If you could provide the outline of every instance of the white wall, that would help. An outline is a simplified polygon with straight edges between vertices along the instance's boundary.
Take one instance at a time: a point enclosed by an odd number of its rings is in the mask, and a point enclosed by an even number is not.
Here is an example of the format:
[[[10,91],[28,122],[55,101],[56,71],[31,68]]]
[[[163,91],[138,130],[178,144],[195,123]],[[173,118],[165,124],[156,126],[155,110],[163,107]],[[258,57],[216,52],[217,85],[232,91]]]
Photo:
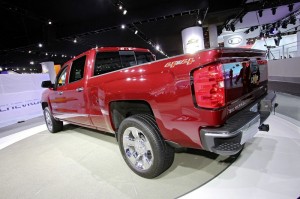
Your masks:
[[[296,83],[300,83],[300,57],[297,57],[293,58],[283,59],[275,60],[271,60],[268,62],[269,74],[269,80],[276,81],[289,82]]]

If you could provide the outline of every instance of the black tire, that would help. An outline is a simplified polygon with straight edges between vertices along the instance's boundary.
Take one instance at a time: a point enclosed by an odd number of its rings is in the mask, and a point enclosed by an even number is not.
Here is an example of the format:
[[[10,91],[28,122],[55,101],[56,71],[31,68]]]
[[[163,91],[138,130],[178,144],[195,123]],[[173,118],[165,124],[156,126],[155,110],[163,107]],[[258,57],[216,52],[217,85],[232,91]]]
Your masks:
[[[43,112],[44,112],[44,117],[46,125],[48,129],[51,133],[55,133],[61,131],[63,128],[63,122],[61,121],[56,120],[52,115],[51,112],[48,107],[46,107]]]
[[[142,177],[147,178],[153,178],[158,176],[169,168],[172,164],[174,160],[174,149],[165,142],[161,136],[160,132],[155,120],[152,115],[146,114],[138,114],[127,118],[123,120],[119,127],[118,131],[118,135],[119,147],[124,160],[133,172]]]

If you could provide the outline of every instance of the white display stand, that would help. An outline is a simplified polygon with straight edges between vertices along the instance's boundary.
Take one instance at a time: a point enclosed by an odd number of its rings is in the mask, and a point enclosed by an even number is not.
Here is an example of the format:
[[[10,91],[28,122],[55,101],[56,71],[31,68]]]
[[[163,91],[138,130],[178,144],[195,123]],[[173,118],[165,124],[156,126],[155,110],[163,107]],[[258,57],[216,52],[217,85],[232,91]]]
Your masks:
[[[0,75],[0,128],[4,126],[22,121],[42,115],[41,100],[41,95],[44,89],[41,86],[42,81],[49,80],[49,74],[12,74],[10,75]]]

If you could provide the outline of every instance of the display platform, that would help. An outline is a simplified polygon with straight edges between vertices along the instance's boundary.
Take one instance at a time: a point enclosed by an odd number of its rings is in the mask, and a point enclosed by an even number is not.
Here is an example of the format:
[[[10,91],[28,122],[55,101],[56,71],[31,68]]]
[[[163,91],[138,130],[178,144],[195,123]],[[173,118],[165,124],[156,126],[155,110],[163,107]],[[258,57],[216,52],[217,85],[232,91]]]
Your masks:
[[[113,136],[73,125],[66,125],[63,132],[52,134],[47,131],[45,125],[41,123],[42,118],[37,119],[29,125],[25,122],[23,130],[21,124],[14,130],[10,128],[0,129],[0,186],[1,198],[11,199],[16,198],[108,198],[228,198],[298,198],[300,194],[300,172],[299,168],[300,158],[300,123],[297,119],[300,108],[300,98],[279,93],[278,100],[279,105],[277,114],[270,116],[266,123],[269,123],[271,128],[269,132],[259,132],[246,146],[244,150],[236,160],[193,149],[183,153],[176,153],[173,165],[163,174],[157,178],[151,180],[142,178],[133,173],[127,166],[123,160],[116,141]],[[294,105],[294,108],[283,116],[282,111]]]

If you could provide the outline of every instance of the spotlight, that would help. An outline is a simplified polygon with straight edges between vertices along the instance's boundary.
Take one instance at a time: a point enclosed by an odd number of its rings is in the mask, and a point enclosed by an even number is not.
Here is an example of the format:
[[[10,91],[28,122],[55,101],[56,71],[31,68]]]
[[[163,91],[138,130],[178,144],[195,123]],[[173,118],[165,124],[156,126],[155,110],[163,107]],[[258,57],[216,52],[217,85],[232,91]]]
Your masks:
[[[32,51],[30,50],[28,51],[29,55]]]
[[[249,34],[249,29],[245,31],[245,34]]]
[[[158,50],[159,52],[160,46],[158,45],[156,45],[156,50]]]
[[[202,23],[202,22],[203,21],[199,20],[197,21],[200,26]]]
[[[251,27],[250,30],[252,33],[254,31],[254,27]]]
[[[126,15],[127,14],[127,10],[124,10],[123,13],[123,15]]]
[[[289,5],[288,6],[289,12],[292,12],[293,10],[293,6],[295,5],[291,4]]]
[[[120,26],[122,27],[120,28],[125,29],[125,25],[124,24]]]
[[[263,38],[264,37],[264,33],[262,32],[260,32],[260,38]]]
[[[134,34],[137,34],[138,32],[138,30],[135,30]]]
[[[235,27],[233,23],[232,24],[231,22],[230,27],[233,32],[235,32]]]
[[[34,61],[30,61],[30,65],[34,65]],[[18,69],[17,68],[17,70],[18,70]]]
[[[277,8],[273,7],[275,8],[271,8],[272,14],[273,15],[277,14],[276,13]]]
[[[290,19],[290,23],[294,25],[296,25],[296,17],[295,16],[291,16]]]
[[[48,56],[48,53],[45,53],[46,56]]]
[[[287,21],[285,21],[283,22],[281,27],[284,29],[288,28],[287,27]]]
[[[122,5],[119,5],[119,10],[122,10],[123,9]]]
[[[263,10],[259,10],[258,13],[260,18],[261,17],[263,16]]]
[[[52,21],[50,20],[48,20],[48,25],[52,25]]]
[[[77,40],[76,37],[73,41],[73,43],[77,43]]]
[[[42,48],[44,46],[42,45],[44,44],[40,43],[39,42],[38,47]]]
[[[240,23],[243,23],[243,18],[241,16],[239,19]]]

